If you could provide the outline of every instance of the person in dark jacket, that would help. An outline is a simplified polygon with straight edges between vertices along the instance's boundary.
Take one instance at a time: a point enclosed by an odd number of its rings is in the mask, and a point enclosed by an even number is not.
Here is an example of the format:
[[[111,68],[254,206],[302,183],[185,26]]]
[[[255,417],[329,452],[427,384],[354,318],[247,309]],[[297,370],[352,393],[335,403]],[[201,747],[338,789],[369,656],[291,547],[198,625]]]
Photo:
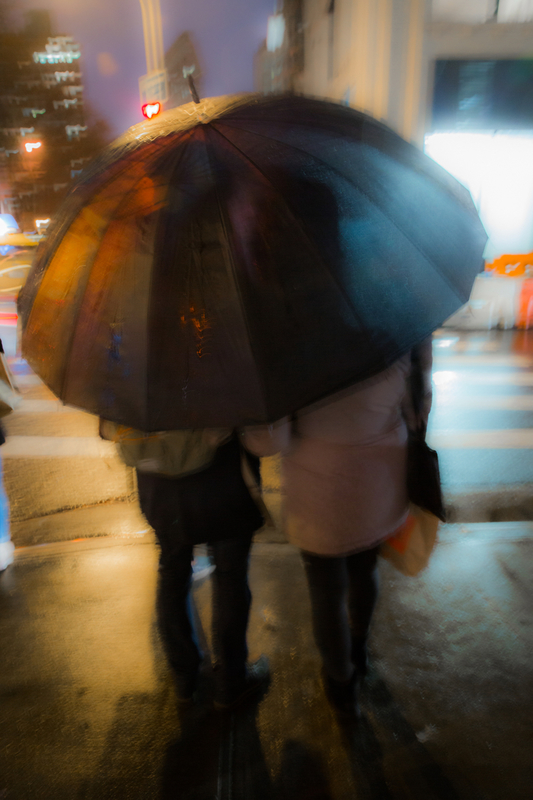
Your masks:
[[[205,466],[190,473],[171,476],[155,470],[164,470],[169,463],[169,446],[180,450],[189,465],[205,458],[205,439],[200,431],[182,431],[160,436],[164,443],[162,459],[140,459],[136,468],[140,508],[156,534],[160,547],[157,611],[159,630],[174,675],[177,699],[180,704],[190,704],[194,698],[203,657],[196,634],[191,596],[192,566],[194,544],[207,543],[215,566],[212,576],[212,646],[214,661],[215,707],[221,710],[232,709],[264,686],[269,676],[268,661],[263,655],[254,664],[248,664],[246,635],[251,599],[247,578],[249,554],[253,533],[264,524],[262,511],[250,492],[259,481],[259,459],[246,452],[231,430],[214,450],[212,460]],[[157,435],[147,437],[152,444],[151,455],[157,454]],[[104,421],[100,431],[104,438],[115,438],[106,432]],[[220,440],[220,432],[216,431],[213,441]],[[174,465],[178,459],[170,457]]]

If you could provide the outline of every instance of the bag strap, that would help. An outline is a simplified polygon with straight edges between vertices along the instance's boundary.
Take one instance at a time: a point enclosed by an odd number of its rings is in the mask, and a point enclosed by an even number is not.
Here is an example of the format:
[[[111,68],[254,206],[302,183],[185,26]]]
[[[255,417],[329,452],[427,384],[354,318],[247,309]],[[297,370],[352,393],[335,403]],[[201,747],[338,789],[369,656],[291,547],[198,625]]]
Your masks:
[[[425,442],[426,436],[426,425],[422,420],[422,411],[424,399],[424,374],[421,364],[420,351],[417,345],[411,349],[411,369],[410,380],[411,398],[414,415],[417,422],[417,426],[414,433],[418,439]]]
[[[235,430],[232,438],[236,438],[238,442],[241,455],[241,462],[246,463],[253,477],[254,482],[260,486],[260,477],[257,473],[257,469],[258,457],[252,455],[244,446],[239,436]]]
[[[242,477],[251,496],[263,517],[264,524],[270,527],[275,527],[275,524],[269,511],[263,499],[261,487],[261,477],[258,471],[259,467],[259,458],[248,452],[239,439],[238,439],[241,461],[241,469]]]

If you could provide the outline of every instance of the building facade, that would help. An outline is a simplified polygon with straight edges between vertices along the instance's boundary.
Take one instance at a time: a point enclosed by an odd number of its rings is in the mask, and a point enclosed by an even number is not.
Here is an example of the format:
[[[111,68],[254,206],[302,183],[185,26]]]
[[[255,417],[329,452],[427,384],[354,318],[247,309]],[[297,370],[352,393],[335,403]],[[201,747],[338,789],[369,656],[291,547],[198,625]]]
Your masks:
[[[183,32],[165,53],[165,67],[167,72],[168,90],[168,98],[164,105],[164,109],[170,109],[191,101],[191,94],[187,78],[188,74],[192,76],[199,96],[203,97],[202,86],[202,70],[197,51],[189,32]]]
[[[285,0],[278,5],[277,15],[285,18],[283,39],[274,40],[269,49],[268,36],[256,57],[255,76],[256,90],[265,92],[295,90],[306,94],[334,99],[360,109],[385,122],[407,139],[421,144],[430,125],[436,62],[446,59],[526,59],[533,53],[533,0]],[[299,51],[298,60],[290,60],[288,53]],[[296,25],[289,24],[289,19],[298,20]]]
[[[23,229],[30,230],[35,227],[35,220],[52,216],[71,182],[81,171],[85,162],[91,157],[91,144],[85,119],[80,46],[69,35],[52,36],[48,15],[37,12],[29,15],[25,29],[20,32],[0,34],[0,207],[2,212],[13,214]]]
[[[304,42],[305,38],[303,20],[304,0],[279,0],[277,6],[276,13],[269,18],[267,36],[256,55],[254,63],[254,82],[256,90],[262,93],[293,91],[299,89],[299,78],[304,68]]]
[[[509,253],[533,252],[533,0],[305,0],[300,4],[304,56],[298,64],[291,63],[286,55],[294,45],[294,29],[276,23],[278,35],[266,40],[256,59],[256,88],[264,92],[293,90],[342,102],[383,121],[408,140],[420,145],[470,189],[488,233],[487,260]],[[278,7],[276,16],[288,16],[293,0],[286,0]]]
[[[268,36],[256,59],[256,88],[261,91],[293,90],[320,97],[327,97],[357,108],[385,121],[408,139],[415,139],[421,135],[419,114],[420,100],[427,88],[423,70],[424,47],[424,28],[427,12],[427,0],[303,0],[297,4],[294,0],[285,0],[278,8],[278,15],[298,17],[296,26],[286,23],[282,45],[274,40],[269,49]],[[299,51],[299,59],[291,62],[285,54]],[[279,75],[285,79],[280,83]]]
[[[424,122],[426,152],[460,180],[470,191],[489,236],[485,257],[488,262],[507,254],[523,255],[533,251],[533,3],[529,0],[470,1],[434,0],[431,17],[425,28],[425,65],[429,94],[419,113]]]

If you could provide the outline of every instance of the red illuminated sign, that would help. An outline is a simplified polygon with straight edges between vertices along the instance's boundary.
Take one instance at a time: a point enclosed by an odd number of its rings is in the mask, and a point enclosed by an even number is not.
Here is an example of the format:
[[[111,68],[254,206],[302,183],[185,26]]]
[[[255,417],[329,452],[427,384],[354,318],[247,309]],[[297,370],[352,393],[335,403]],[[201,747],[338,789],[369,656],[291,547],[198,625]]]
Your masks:
[[[154,102],[152,103],[147,103],[142,106],[142,113],[146,118],[151,119],[162,111],[162,106],[160,102]]]

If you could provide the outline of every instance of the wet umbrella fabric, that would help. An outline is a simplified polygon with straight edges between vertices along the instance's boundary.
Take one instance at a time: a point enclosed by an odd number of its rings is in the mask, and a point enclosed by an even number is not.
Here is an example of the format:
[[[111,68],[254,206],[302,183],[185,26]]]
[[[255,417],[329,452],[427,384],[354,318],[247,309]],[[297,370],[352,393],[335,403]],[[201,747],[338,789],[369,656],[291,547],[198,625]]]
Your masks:
[[[430,333],[467,300],[481,261],[486,238],[468,193],[440,167],[380,123],[347,107],[297,96],[270,98],[239,96],[189,104],[133,128],[108,148],[76,185],[40,249],[21,302],[24,356],[55,394],[67,403],[145,431],[271,421],[381,370]]]

